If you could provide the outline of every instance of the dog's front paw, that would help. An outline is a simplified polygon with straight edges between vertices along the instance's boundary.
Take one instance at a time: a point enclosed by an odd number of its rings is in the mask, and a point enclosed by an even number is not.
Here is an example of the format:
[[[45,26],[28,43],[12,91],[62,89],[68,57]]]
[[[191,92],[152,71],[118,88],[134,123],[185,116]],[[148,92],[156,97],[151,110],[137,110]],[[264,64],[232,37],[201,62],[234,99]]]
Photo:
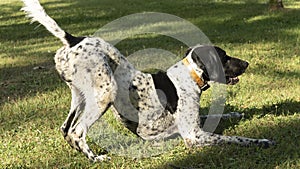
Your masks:
[[[264,148],[270,148],[268,147],[273,146],[277,144],[273,141],[266,139],[260,139],[257,144],[261,147]]]
[[[100,155],[95,157],[94,157],[93,161],[96,162],[109,161],[112,159],[108,156],[106,155]]]

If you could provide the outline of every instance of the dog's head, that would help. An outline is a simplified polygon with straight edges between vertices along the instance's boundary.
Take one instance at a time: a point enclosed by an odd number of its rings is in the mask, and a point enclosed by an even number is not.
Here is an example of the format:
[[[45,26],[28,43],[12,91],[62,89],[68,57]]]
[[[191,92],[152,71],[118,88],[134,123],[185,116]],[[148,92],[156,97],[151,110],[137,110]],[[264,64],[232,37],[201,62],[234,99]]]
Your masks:
[[[203,70],[203,74],[202,76],[205,81],[213,81],[221,83],[233,85],[237,83],[238,83],[239,79],[238,76],[244,73],[248,67],[249,63],[240,59],[232,57],[227,55],[225,51],[219,47],[213,46],[204,46],[200,45],[202,46],[197,46],[189,49],[186,54],[186,56],[190,54],[193,61],[199,68]]]

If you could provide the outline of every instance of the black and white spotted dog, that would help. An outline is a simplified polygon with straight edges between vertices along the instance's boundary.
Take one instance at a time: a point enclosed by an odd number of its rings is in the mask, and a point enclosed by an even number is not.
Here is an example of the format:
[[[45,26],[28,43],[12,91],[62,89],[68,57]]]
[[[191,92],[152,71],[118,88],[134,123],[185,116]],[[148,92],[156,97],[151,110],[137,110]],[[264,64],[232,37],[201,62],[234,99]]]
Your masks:
[[[37,0],[22,0],[25,5],[22,10],[26,12],[29,17],[45,26],[53,35],[57,37],[63,42],[64,46],[58,50],[55,56],[56,68],[62,78],[71,89],[72,98],[70,111],[67,118],[61,128],[64,137],[69,144],[74,148],[84,153],[90,160],[97,161],[101,161],[108,157],[105,155],[95,155],[90,149],[85,140],[87,132],[94,122],[102,116],[108,108],[112,107],[118,115],[122,122],[132,131],[142,138],[146,140],[158,139],[170,137],[175,134],[180,134],[187,146],[200,146],[224,143],[236,143],[242,145],[249,145],[253,144],[267,147],[275,143],[266,139],[256,139],[234,136],[227,136],[219,135],[203,131],[200,127],[199,104],[201,92],[207,87],[207,81],[216,81],[220,83],[233,84],[238,83],[238,76],[242,74],[246,70],[248,63],[239,59],[228,56],[225,51],[217,47],[207,46],[197,46],[190,49],[187,53],[186,57],[168,69],[167,72],[160,72],[156,74],[147,74],[135,69],[117,49],[100,38],[92,37],[74,37],[60,28],[55,21],[46,14],[43,8]],[[203,62],[203,55],[212,60],[219,60],[225,73],[224,79],[213,77]],[[160,94],[164,92],[164,97]]]

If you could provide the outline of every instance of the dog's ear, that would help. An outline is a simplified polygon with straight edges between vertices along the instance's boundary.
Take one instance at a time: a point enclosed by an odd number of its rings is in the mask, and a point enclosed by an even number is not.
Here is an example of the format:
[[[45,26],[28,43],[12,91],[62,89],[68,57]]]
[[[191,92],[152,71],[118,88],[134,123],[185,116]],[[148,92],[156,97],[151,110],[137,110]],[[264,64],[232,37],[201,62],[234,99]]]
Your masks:
[[[219,56],[221,55],[225,56],[226,55],[226,51],[225,51],[219,47],[218,46],[214,46],[214,48]]]
[[[185,56],[187,56],[193,48],[191,47],[190,48],[189,47],[185,53]]]
[[[198,48],[194,49],[194,50],[191,55],[191,57],[194,62],[199,68],[203,70],[203,75],[202,75],[205,81],[210,81],[207,70],[204,63],[202,61],[200,57],[199,58],[199,53],[195,51],[195,50],[199,49]],[[187,54],[193,49],[191,48],[190,48],[188,53]]]
[[[217,56],[218,54],[220,61],[221,59],[222,64],[226,63],[227,59],[226,55],[227,57],[226,51],[225,51],[219,47],[218,46],[214,46],[214,48],[217,53]]]
[[[207,77],[203,76],[203,78],[208,78],[204,80],[208,80],[223,83],[221,82],[225,81],[225,77],[223,69],[223,66],[220,60],[219,55],[215,48],[212,46],[210,46],[206,45],[208,46],[201,46],[197,47],[193,50],[192,57],[193,61],[204,71],[204,75],[208,76]]]

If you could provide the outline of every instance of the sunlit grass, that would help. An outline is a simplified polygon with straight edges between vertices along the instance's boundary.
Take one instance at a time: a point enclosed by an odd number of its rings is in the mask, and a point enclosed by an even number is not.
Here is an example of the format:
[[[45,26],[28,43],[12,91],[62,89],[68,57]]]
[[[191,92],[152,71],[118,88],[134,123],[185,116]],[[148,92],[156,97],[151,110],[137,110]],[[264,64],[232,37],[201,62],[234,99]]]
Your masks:
[[[270,12],[265,1],[231,1],[226,0],[206,1],[196,1],[192,0],[182,1],[144,1],[132,0],[128,1],[110,0],[99,1],[95,0],[80,1],[46,0],[41,1],[47,12],[66,30],[75,35],[92,35],[104,25],[126,15],[147,11],[167,13],[186,19],[201,29],[209,38],[211,42],[225,49],[229,55],[241,58],[249,61],[250,66],[237,85],[227,87],[227,99],[225,112],[237,111],[244,114],[245,118],[238,122],[231,123],[220,129],[227,135],[239,135],[258,138],[269,138],[276,141],[277,146],[269,149],[262,149],[255,147],[241,147],[236,145],[207,147],[192,149],[185,148],[182,141],[166,152],[151,158],[134,158],[123,156],[119,156],[114,152],[108,152],[113,160],[99,164],[91,163],[80,153],[70,148],[60,133],[59,128],[66,117],[68,112],[71,98],[68,87],[60,79],[56,72],[53,57],[57,49],[61,47],[60,42],[43,28],[37,24],[30,25],[29,21],[19,9],[23,6],[19,0],[5,0],[0,2],[0,143],[0,168],[176,168],[285,168],[300,168],[300,162],[300,124],[300,75],[300,52],[299,47],[300,27],[298,19],[300,15],[299,2],[291,0],[285,0],[284,4],[288,9]],[[169,51],[179,58],[183,55],[187,46],[169,37],[152,34],[143,34],[127,38],[116,45],[125,56],[133,54],[144,54],[141,50],[152,48]],[[211,89],[204,93],[201,102],[202,108],[200,113],[207,114],[210,104]],[[117,131],[128,132],[113,120],[113,114],[109,111],[105,118]],[[141,70],[149,59],[142,60],[131,58]],[[89,141],[93,149],[97,152],[103,151],[90,136]],[[155,59],[153,65],[164,65]],[[125,30],[133,34],[136,30]],[[112,38],[117,38],[119,34],[114,34]],[[42,69],[33,69],[40,65]],[[183,32],[187,30],[177,30]]]

